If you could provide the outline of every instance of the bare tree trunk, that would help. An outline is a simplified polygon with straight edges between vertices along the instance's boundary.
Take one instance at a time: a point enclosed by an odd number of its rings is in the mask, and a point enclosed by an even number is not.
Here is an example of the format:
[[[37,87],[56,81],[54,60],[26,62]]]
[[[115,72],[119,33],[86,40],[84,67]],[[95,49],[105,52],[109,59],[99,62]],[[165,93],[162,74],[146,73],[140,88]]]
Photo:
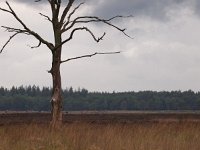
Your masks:
[[[52,99],[51,101],[52,109],[52,113],[51,128],[56,129],[60,128],[62,124],[62,94],[61,77],[60,70],[61,58],[62,46],[59,46],[56,50],[55,48],[53,52],[52,50],[52,66],[51,71],[53,83]],[[57,24],[55,22],[53,30],[54,28],[55,45],[56,47],[61,44],[62,39],[60,33],[61,33],[59,28],[57,28]]]
[[[51,98],[52,110],[52,114],[51,127],[54,128],[59,128],[62,124],[62,90],[61,83],[60,66],[60,58],[59,54],[53,54],[53,59],[51,72],[52,76],[53,83],[52,100]],[[60,51],[62,50],[58,50]],[[61,52],[57,52],[59,53]]]

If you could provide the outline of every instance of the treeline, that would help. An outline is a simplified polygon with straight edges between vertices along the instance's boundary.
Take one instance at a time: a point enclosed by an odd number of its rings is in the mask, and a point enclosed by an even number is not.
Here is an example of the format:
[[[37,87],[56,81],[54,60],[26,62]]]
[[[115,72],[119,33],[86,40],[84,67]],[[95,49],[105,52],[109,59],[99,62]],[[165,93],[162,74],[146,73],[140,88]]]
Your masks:
[[[105,92],[89,92],[85,89],[80,89],[74,90],[72,87],[64,89],[62,92],[63,96],[63,108],[65,111],[76,110],[200,110],[200,92],[194,92],[190,90],[181,92],[182,91],[173,91],[169,92],[165,91],[160,92],[152,91],[130,92],[111,93]],[[52,89],[47,87],[40,88],[36,86],[21,86],[19,87],[13,87],[9,89],[2,87],[0,89],[0,111],[12,110],[13,111],[50,111],[50,105],[51,93]]]

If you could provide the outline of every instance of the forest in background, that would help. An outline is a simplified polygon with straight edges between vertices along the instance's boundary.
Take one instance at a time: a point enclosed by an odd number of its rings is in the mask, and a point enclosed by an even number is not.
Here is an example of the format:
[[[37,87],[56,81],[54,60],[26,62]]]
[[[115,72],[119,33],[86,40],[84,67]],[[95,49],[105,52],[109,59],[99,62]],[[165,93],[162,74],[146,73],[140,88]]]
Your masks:
[[[113,93],[105,92],[89,92],[87,89],[81,88],[75,90],[71,87],[63,90],[63,111],[92,110],[200,110],[200,92],[193,92],[192,90],[184,91],[159,91],[161,92],[153,91],[147,91],[133,92],[135,91],[127,92],[111,92]],[[14,87],[9,89],[2,87],[0,89],[0,111],[50,111],[51,108],[50,103],[51,97],[51,93],[52,89],[48,87],[39,88],[38,86],[26,86]]]

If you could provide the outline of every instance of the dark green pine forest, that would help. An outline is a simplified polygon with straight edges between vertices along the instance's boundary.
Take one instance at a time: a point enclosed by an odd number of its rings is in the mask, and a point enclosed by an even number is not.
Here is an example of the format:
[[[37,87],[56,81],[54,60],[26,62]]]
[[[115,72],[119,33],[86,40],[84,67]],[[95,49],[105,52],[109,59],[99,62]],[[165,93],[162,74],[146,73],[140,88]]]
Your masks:
[[[200,110],[200,92],[194,92],[190,90],[186,91],[162,91],[158,92],[154,91],[147,91],[133,92],[135,91],[127,92],[114,92],[110,93],[106,92],[90,92],[85,89],[74,89],[71,87],[63,90],[63,111],[82,110]],[[47,87],[40,88],[37,86],[26,86],[14,87],[9,89],[2,87],[0,89],[0,111],[50,111],[51,88]]]

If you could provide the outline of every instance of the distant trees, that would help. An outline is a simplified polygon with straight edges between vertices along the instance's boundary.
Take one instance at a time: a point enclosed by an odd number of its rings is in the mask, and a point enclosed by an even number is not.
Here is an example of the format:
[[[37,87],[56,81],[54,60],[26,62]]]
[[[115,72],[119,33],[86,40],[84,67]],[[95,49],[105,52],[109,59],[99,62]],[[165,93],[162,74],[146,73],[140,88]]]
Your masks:
[[[115,92],[111,93],[101,92],[88,92],[88,90],[83,88],[74,89],[72,87],[62,90],[63,99],[64,99],[63,103],[63,107],[65,111],[79,110],[200,110],[200,92],[194,92],[190,90],[182,92],[180,91],[173,91],[169,92],[165,91],[160,92],[152,91],[130,92],[123,92],[119,93]],[[10,110],[25,111],[50,111],[49,100],[51,96],[52,88],[44,87],[40,89],[38,86],[22,86],[18,87],[13,87],[9,89],[0,86],[0,111]]]

